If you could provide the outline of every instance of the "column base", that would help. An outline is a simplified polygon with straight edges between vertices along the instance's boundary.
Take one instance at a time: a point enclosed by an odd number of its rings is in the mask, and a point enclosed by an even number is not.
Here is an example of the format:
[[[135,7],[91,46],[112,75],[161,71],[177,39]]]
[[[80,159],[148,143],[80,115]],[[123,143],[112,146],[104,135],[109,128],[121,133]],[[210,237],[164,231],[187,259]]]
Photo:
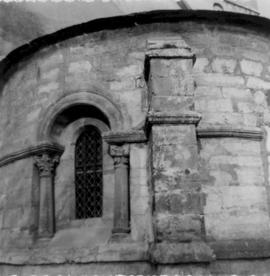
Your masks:
[[[130,241],[131,238],[130,237],[129,233],[112,233],[112,235],[110,239],[110,242],[123,242]]]
[[[38,237],[37,235],[38,240],[50,240],[52,237],[53,239],[54,233],[38,233]]]
[[[113,228],[112,230],[112,234],[123,234],[130,233],[130,228]]]
[[[48,247],[50,242],[51,242],[52,239],[48,237],[38,237],[35,241],[35,247],[40,248],[44,248]]]

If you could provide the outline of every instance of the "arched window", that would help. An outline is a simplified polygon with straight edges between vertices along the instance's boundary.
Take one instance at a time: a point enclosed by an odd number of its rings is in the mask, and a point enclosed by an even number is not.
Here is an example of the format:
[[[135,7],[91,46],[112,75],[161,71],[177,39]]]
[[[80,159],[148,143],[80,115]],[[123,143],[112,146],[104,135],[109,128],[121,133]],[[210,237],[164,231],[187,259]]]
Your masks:
[[[102,167],[102,140],[100,131],[94,126],[86,126],[83,131],[78,138],[76,142],[75,149],[75,187],[76,209],[76,218],[81,219],[97,217],[102,217],[102,198],[103,194]]]

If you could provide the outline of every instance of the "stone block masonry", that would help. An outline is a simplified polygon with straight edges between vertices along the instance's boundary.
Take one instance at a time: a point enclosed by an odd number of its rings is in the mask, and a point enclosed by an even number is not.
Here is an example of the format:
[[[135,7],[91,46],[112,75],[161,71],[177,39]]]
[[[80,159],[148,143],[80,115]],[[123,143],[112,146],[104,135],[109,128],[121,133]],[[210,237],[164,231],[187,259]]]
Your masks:
[[[70,28],[37,40],[15,51],[0,63],[1,84],[0,111],[0,275],[59,274],[80,275],[89,273],[103,275],[118,274],[177,275],[231,275],[262,275],[268,273],[270,256],[269,191],[270,63],[269,20],[233,14],[190,11],[168,11],[126,16],[119,18],[99,20]],[[74,173],[76,139],[87,125],[99,127],[102,139],[103,217],[75,219],[76,199]],[[57,167],[48,166],[47,175],[43,175],[40,147],[45,141],[49,149],[63,149]]]
[[[169,38],[165,40],[160,39],[148,41],[148,55],[150,67],[149,85],[152,93],[151,97],[149,114],[151,114],[148,119],[151,126],[151,147],[152,179],[154,194],[154,215],[155,243],[151,249],[154,262],[176,263],[181,262],[206,262],[212,259],[213,255],[210,248],[202,242],[204,238],[204,223],[203,218],[204,195],[200,191],[198,168],[198,157],[195,127],[201,118],[197,115],[188,112],[194,108],[193,102],[194,94],[194,81],[191,73],[193,65],[194,55],[188,45],[179,38]],[[191,105],[182,107],[180,112],[172,112],[172,105],[157,105],[155,99],[161,95],[165,98],[172,96],[179,99],[189,95]],[[195,241],[200,241],[201,243],[196,252],[192,248]],[[163,88],[159,83],[166,80],[166,84]],[[188,116],[194,116],[193,120],[187,120]],[[171,56],[175,59],[165,59]],[[186,244],[191,242],[191,248]],[[158,113],[158,120],[155,118]],[[177,84],[174,79],[178,79]],[[200,246],[204,249],[199,250]]]

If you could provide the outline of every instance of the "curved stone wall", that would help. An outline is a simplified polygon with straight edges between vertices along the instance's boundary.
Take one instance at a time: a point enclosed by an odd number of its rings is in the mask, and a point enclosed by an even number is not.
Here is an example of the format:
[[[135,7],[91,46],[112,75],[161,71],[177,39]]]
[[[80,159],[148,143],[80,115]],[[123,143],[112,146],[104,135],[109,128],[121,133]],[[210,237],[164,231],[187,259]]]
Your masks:
[[[0,172],[1,178],[0,195],[0,243],[2,250],[1,261],[5,263],[22,264],[52,263],[55,258],[57,263],[74,262],[82,263],[97,261],[141,261],[158,260],[163,249],[159,249],[150,257],[149,244],[165,239],[169,243],[173,241],[191,242],[195,247],[183,249],[182,260],[166,259],[168,263],[189,262],[188,252],[197,256],[196,262],[208,262],[221,259],[270,257],[269,249],[259,250],[270,242],[268,161],[269,146],[267,142],[270,122],[269,104],[270,74],[270,38],[268,33],[258,27],[250,28],[234,24],[194,19],[179,19],[170,21],[84,34],[44,48],[21,62],[5,77],[0,100]],[[81,95],[88,93],[97,99],[96,104],[100,109],[105,102],[104,115],[113,106],[123,120],[121,124],[111,124],[112,138],[103,138],[110,143],[129,144],[130,176],[130,217],[131,235],[119,246],[109,244],[78,250],[82,243],[83,232],[91,229],[90,224],[79,233],[73,225],[58,231],[43,251],[35,240],[37,204],[35,194],[38,184],[33,155],[40,142],[56,142],[53,137],[45,136],[39,141],[40,126],[50,110],[69,97],[74,98],[77,104],[85,104]],[[59,174],[63,164],[56,171],[56,191],[65,191],[65,177]],[[108,160],[107,183],[113,183],[112,160]],[[201,255],[205,247],[201,244],[207,244],[212,251],[211,259]],[[226,270],[217,260],[212,266],[213,271]],[[181,41],[170,47],[165,42],[172,39]],[[149,53],[149,41],[157,41]],[[65,196],[58,192],[58,201],[64,200]],[[60,209],[65,206],[64,202],[57,205]],[[60,126],[58,136],[64,135]],[[180,212],[181,216],[178,221],[174,219]],[[153,62],[148,60],[149,56],[156,58]],[[167,116],[161,114],[165,109]],[[63,141],[62,146],[68,148]],[[73,243],[66,242],[72,239]]]

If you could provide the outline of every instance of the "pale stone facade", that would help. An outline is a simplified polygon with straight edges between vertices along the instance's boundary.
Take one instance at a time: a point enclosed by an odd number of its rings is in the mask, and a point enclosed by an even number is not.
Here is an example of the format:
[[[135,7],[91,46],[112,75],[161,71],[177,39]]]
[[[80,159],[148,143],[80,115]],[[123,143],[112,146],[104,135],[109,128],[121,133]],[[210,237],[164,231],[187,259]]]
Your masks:
[[[0,115],[0,228],[0,275],[77,275],[146,274],[150,275],[169,274],[215,275],[228,274],[248,275],[268,273],[270,268],[270,192],[269,188],[270,130],[269,96],[270,82],[270,42],[268,29],[270,21],[245,15],[229,14],[220,15],[213,12],[186,12],[175,11],[140,14],[117,18],[94,21],[41,38],[12,52],[0,64],[1,82]],[[75,219],[74,164],[74,149],[76,141],[85,126],[94,126],[102,133],[103,147],[103,217],[82,219]]]

